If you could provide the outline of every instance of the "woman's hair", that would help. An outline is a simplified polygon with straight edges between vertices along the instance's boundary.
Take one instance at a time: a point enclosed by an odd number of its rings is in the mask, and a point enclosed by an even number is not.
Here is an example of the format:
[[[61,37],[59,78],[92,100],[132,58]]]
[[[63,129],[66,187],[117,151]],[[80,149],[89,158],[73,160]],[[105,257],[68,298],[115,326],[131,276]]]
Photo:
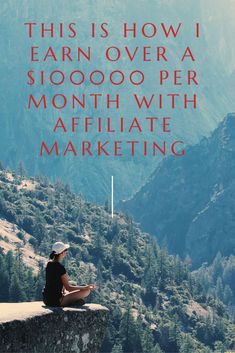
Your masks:
[[[56,255],[55,251],[52,251],[49,256],[50,259],[54,259],[54,258]]]
[[[57,255],[55,251],[52,251],[49,256],[50,259],[55,259],[53,258],[57,257],[64,252],[68,250],[66,248],[62,253],[58,254]]]

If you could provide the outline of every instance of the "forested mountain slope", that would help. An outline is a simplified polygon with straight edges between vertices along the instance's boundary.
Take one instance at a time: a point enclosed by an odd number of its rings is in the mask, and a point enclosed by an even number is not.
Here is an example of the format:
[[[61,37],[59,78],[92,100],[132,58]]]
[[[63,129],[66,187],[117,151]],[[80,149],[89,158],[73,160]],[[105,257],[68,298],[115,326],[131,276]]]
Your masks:
[[[39,274],[33,274],[23,263],[25,258],[22,254],[27,242],[34,249],[34,253],[44,259],[48,257],[52,244],[56,239],[71,243],[70,256],[66,260],[65,264],[71,279],[81,284],[85,282],[95,282],[99,287],[88,300],[103,304],[111,310],[111,320],[103,346],[103,352],[200,352],[210,352],[219,347],[233,349],[235,343],[232,334],[235,327],[229,320],[225,308],[221,302],[203,294],[200,285],[195,281],[186,267],[178,258],[168,255],[166,251],[161,249],[150,235],[143,233],[131,219],[125,215],[117,214],[112,219],[108,211],[70,192],[69,187],[59,182],[52,184],[45,178],[30,179],[2,169],[0,175],[0,213],[1,219],[10,223],[18,230],[15,236],[25,241],[25,246],[22,242],[13,255],[6,244],[11,245],[14,240],[0,234],[4,241],[1,246],[1,254],[0,293],[2,301],[17,301],[39,299],[44,280],[44,264],[39,264]]]
[[[193,267],[199,266],[205,261],[211,262],[219,251],[224,256],[235,255],[235,240],[234,236],[235,226],[235,141],[235,113],[227,115],[210,137],[202,139],[199,144],[188,147],[183,158],[167,158],[157,167],[146,184],[130,199],[121,203],[120,208],[133,215],[135,221],[140,222],[142,229],[156,236],[160,244],[167,246],[170,253],[178,254],[184,259],[188,254],[192,260]]]

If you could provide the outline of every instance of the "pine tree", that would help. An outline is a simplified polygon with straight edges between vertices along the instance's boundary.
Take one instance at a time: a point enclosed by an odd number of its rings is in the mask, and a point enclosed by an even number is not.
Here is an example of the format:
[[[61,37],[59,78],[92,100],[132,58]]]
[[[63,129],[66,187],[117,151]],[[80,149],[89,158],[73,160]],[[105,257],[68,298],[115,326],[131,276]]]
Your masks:
[[[225,285],[223,296],[224,302],[225,304],[230,305],[234,303],[235,301],[234,299],[233,301],[233,294],[231,289],[229,285]]]
[[[51,243],[54,243],[57,239],[57,224],[55,224],[55,226],[50,229],[48,235],[48,237]]]
[[[112,325],[109,325],[106,330],[104,339],[102,343],[101,350],[99,351],[106,353],[106,352],[110,352],[113,346],[113,341],[112,337],[114,337],[113,332],[111,332],[112,330]]]
[[[192,261],[191,257],[187,254],[184,260],[184,264],[189,268],[191,267],[192,263]]]
[[[104,239],[101,233],[100,232],[96,232],[95,235],[94,245],[95,245],[94,253],[96,258],[98,259],[103,258],[104,250]]]
[[[134,232],[134,228],[132,220],[128,227],[128,234],[127,245],[128,253],[131,255],[133,255],[137,247],[136,236]]]
[[[142,350],[141,340],[134,320],[131,314],[131,304],[130,299],[127,298],[126,312],[124,314],[121,321],[120,328],[120,337],[122,340],[122,346],[124,353],[133,352],[141,352]]]
[[[105,202],[104,207],[105,211],[109,213],[110,211],[110,202],[108,198]]]
[[[163,353],[163,352],[158,343],[154,346],[154,347],[151,353]]]
[[[224,269],[223,274],[224,282],[229,285],[233,293],[233,294],[235,298],[235,279],[234,281],[235,275],[235,257],[233,256],[231,256]]]
[[[118,262],[119,256],[119,250],[118,246],[119,246],[118,236],[116,236],[118,235],[114,236],[112,243],[112,247],[111,251],[112,257],[112,261],[113,265],[117,260]]]
[[[180,346],[180,331],[176,323],[177,322],[171,322],[169,326],[169,339],[170,345],[173,351],[178,351],[178,350]]]
[[[26,176],[26,171],[24,167],[23,161],[19,161],[17,168],[17,172],[21,177]]]
[[[119,331],[119,328],[122,316],[122,313],[118,305],[115,305],[113,309],[111,314],[113,318],[113,320],[116,330]]]
[[[167,284],[168,279],[170,276],[168,272],[170,272],[170,269],[169,264],[167,260],[167,254],[165,250],[163,250],[160,252],[160,256],[158,260],[159,262],[159,286],[160,290],[164,290]]]
[[[182,337],[181,341],[180,350],[179,348],[179,353],[183,353],[196,352],[196,347],[191,337],[187,334],[186,334]]]
[[[10,278],[13,274],[14,266],[14,258],[13,253],[12,251],[8,251],[6,255],[5,261],[6,265],[6,267],[8,271]]]
[[[142,341],[143,353],[146,353],[153,352],[154,348],[154,340],[152,332],[149,328],[145,328],[142,338]]]
[[[19,302],[24,301],[26,300],[26,296],[23,290],[22,286],[16,273],[14,273],[11,279],[11,282],[9,290],[9,297],[10,301],[15,302]]]
[[[102,287],[101,286],[103,282],[102,269],[103,271],[103,264],[101,260],[99,260],[97,266],[97,273],[96,282],[98,287]]]
[[[37,239],[39,246],[46,235],[47,231],[44,224],[45,224],[44,218],[42,216],[41,212],[37,209],[35,213],[33,224],[32,235]]]
[[[26,271],[28,272],[25,272],[26,281],[25,290],[27,292],[27,296],[29,301],[34,300],[35,292],[35,277],[33,275],[32,270],[31,268]]]
[[[42,300],[42,291],[45,284],[45,273],[44,264],[41,262],[39,262],[39,271],[35,286],[35,293],[34,295],[36,300]]]
[[[223,270],[222,261],[222,256],[220,252],[218,252],[212,264],[212,276],[215,284],[217,279],[217,278],[222,275]]]
[[[0,270],[1,268],[0,275],[0,302],[8,301],[9,299],[9,289],[10,281],[9,274],[7,270],[5,259],[6,257],[2,255],[0,255]]]
[[[114,345],[112,349],[111,353],[124,353],[122,347],[123,346],[119,343],[118,343]]]
[[[219,277],[217,278],[216,287],[216,294],[217,298],[222,299],[223,299],[223,285],[221,277]]]

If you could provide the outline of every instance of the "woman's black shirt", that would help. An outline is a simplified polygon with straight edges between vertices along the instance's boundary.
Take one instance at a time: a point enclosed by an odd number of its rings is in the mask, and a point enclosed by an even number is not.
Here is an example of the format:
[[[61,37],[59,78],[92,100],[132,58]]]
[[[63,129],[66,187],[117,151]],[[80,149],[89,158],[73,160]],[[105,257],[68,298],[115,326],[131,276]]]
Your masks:
[[[46,270],[46,283],[43,292],[43,299],[45,304],[48,305],[52,305],[59,306],[60,304],[60,299],[62,296],[62,292],[63,284],[61,278],[61,276],[65,274],[66,272],[65,268],[60,262],[56,261],[50,261],[47,263]]]

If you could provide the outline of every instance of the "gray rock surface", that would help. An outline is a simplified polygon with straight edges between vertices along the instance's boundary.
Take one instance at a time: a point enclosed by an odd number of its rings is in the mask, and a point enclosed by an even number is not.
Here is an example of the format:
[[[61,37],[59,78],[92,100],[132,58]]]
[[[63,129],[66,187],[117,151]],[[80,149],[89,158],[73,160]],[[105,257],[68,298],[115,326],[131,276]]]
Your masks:
[[[108,309],[98,304],[87,304],[81,307],[67,307],[65,308],[45,306],[43,302],[27,302],[23,303],[0,303],[0,353],[14,352],[21,353],[50,353],[54,352],[65,353],[71,352],[78,353],[98,353],[103,339],[108,321],[109,312]]]

